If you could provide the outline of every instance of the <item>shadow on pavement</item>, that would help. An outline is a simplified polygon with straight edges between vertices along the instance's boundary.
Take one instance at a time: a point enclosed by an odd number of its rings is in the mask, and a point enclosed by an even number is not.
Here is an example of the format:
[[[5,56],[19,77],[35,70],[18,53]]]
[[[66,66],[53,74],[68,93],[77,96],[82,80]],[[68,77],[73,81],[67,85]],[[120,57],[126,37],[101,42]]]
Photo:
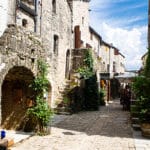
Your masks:
[[[80,112],[76,114],[70,115],[61,120],[53,125],[51,126],[59,128],[74,131],[87,133],[85,134],[89,135],[98,135],[112,137],[119,137],[132,138],[132,130],[130,120],[130,113],[127,111],[123,111],[122,108],[122,104],[121,106],[119,100],[113,100],[107,105],[109,106],[101,106],[99,111],[92,111]],[[66,133],[63,134],[73,134],[70,132]]]

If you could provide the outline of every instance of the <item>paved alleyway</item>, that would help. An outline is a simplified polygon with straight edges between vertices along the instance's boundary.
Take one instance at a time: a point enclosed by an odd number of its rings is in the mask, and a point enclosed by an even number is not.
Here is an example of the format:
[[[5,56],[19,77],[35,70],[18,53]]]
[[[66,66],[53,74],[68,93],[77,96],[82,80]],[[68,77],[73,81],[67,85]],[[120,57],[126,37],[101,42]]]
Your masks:
[[[113,101],[113,102],[108,105],[109,106],[102,107],[101,106],[100,111],[88,112],[81,112],[77,114],[67,116],[62,119],[59,120],[57,119],[53,126],[51,131],[51,135],[46,136],[42,137],[38,136],[34,136],[28,139],[23,142],[18,144],[11,148],[11,150],[67,150],[134,150],[134,141],[132,137],[132,131],[130,123],[129,112],[125,111],[122,111],[122,107],[120,106],[119,101]]]

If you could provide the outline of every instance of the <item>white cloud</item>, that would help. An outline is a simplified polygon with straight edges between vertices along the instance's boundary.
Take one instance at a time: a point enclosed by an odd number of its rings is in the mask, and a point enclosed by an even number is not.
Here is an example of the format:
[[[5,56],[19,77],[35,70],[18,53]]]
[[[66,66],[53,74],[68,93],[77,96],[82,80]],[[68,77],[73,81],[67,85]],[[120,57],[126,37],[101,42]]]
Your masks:
[[[113,43],[113,45],[119,49],[120,49],[120,51],[126,58],[126,68],[129,69],[139,69],[141,65],[141,57],[144,52],[146,52],[146,47],[144,42],[142,39],[143,37],[146,33],[147,28],[145,27],[138,28],[134,28],[130,30],[128,30],[120,28],[114,28],[109,25],[105,23],[102,23],[101,27],[99,30],[99,31],[101,34],[103,39],[109,43]]]
[[[109,43],[113,43],[113,45],[119,49],[122,54],[126,57],[126,69],[139,69],[141,66],[141,58],[143,54],[147,51],[147,21],[146,23],[147,18],[146,14],[140,11],[142,6],[143,7],[147,5],[148,4],[144,1],[140,1],[140,3],[134,3],[134,5],[130,5],[126,5],[126,7],[121,9],[118,7],[113,7],[114,5],[112,4],[119,4],[124,2],[127,4],[127,2],[132,2],[132,0],[93,0],[90,5],[92,10],[90,13],[90,25],[101,35],[103,40]],[[140,10],[135,12],[137,13],[138,11],[138,14],[133,13],[132,10],[137,8]],[[125,13],[121,14],[121,13],[126,10],[126,12],[131,12],[129,17],[129,15]]]

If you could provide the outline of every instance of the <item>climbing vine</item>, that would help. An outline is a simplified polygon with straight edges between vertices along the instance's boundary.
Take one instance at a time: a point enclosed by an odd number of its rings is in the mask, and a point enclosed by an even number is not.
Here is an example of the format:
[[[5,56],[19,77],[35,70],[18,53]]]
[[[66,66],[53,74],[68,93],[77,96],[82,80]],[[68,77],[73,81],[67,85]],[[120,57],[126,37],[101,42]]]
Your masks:
[[[28,109],[27,114],[36,122],[38,126],[38,131],[41,133],[45,133],[44,128],[49,122],[52,115],[52,112],[45,99],[44,95],[47,91],[48,93],[48,86],[49,82],[47,78],[48,69],[48,65],[43,61],[42,60],[38,60],[38,74],[36,78],[35,78],[30,86],[33,90],[35,93],[35,105],[32,107]]]
[[[99,101],[99,97],[97,81],[97,77],[94,71],[94,67],[93,63],[94,63],[92,55],[92,51],[90,50],[88,50],[85,55],[85,57],[83,61],[83,67],[80,67],[78,70],[79,74],[80,72],[81,79],[82,77],[85,81],[84,94],[84,100],[81,100],[84,102],[83,106],[84,104],[84,109],[87,110],[96,110],[98,109]]]
[[[87,79],[91,77],[91,75],[92,77],[94,73],[93,64],[93,59],[91,50],[88,50],[85,55],[85,57],[83,61],[84,64],[83,67],[78,68],[78,70],[77,70],[80,74],[81,78]]]

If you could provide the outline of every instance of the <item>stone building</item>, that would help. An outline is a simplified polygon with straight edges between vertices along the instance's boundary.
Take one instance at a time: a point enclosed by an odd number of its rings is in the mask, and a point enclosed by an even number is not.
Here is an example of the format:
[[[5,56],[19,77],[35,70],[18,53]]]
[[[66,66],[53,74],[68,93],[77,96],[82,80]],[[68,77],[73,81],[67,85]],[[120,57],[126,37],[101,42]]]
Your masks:
[[[65,81],[69,75],[70,63],[69,64],[70,56],[70,51],[73,47],[72,32],[72,25],[71,6],[69,1],[47,0],[7,0],[4,2],[0,2],[0,12],[4,16],[0,18],[2,23],[0,26],[0,31],[1,35],[0,40],[0,75],[1,73],[0,82],[1,88],[0,92],[1,100],[1,123],[4,127],[17,129],[22,128],[23,120],[25,115],[26,107],[26,100],[32,96],[32,91],[29,87],[29,85],[37,73],[37,60],[43,58],[49,65],[49,72],[48,76],[49,82],[49,92],[46,94],[48,102],[51,107],[55,107],[56,101],[62,98],[60,93],[65,87]]]
[[[148,56],[148,52],[147,52],[141,57],[142,63],[142,68],[140,69],[144,69],[145,65],[146,65],[146,61]]]
[[[32,97],[33,92],[29,87],[29,85],[37,74],[37,60],[44,59],[49,65],[48,71],[49,89],[47,94],[46,92],[46,99],[51,107],[55,108],[59,102],[63,100],[63,93],[70,82],[77,67],[81,66],[83,60],[84,52],[91,48],[93,53],[95,71],[98,77],[101,72],[104,72],[113,67],[113,63],[110,63],[110,57],[121,61],[121,59],[114,57],[114,48],[110,45],[103,42],[101,36],[91,27],[89,25],[89,4],[90,0],[6,0],[0,2],[0,54],[0,93],[1,101],[0,105],[1,111],[0,118],[2,126],[8,128],[19,129],[23,128],[25,113],[27,109],[26,102],[29,97]],[[103,43],[112,51],[103,51]],[[122,55],[117,54],[116,57]]]
[[[101,66],[101,70],[100,75],[101,83],[103,83],[103,84],[102,88],[106,91],[106,95],[105,100],[109,101],[113,96],[114,99],[117,94],[118,86],[119,86],[118,82],[114,77],[117,75],[124,74],[125,70],[124,62],[125,58],[119,51],[118,49],[111,44],[109,44],[106,42],[102,40],[101,48],[100,50]],[[114,93],[116,93],[115,95],[114,97]]]

